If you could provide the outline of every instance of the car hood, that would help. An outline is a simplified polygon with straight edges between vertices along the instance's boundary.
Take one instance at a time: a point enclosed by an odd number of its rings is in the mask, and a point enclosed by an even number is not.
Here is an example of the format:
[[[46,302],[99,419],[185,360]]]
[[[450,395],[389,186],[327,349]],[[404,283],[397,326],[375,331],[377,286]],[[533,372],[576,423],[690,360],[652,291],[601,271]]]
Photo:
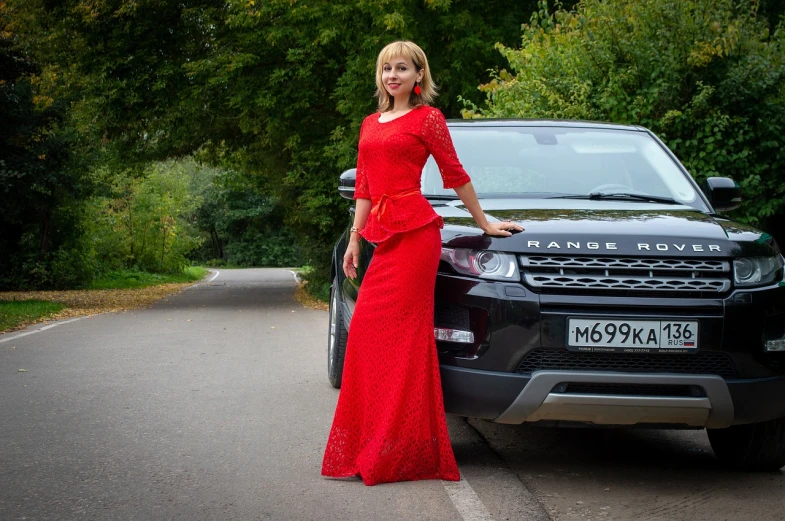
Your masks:
[[[514,199],[482,199],[481,204],[490,223],[508,220],[521,224],[526,230],[509,237],[493,237],[483,234],[472,217],[460,201],[434,204],[434,208],[446,221],[442,237],[444,246],[538,254],[588,254],[671,257],[710,257],[769,256],[774,254],[772,237],[755,229],[717,216],[704,213],[687,206],[611,201]]]

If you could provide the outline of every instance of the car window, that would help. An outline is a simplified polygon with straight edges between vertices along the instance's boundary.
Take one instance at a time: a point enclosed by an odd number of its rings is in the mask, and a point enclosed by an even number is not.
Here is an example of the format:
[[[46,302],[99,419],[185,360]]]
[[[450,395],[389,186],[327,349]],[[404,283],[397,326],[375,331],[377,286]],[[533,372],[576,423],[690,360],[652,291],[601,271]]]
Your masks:
[[[557,194],[587,195],[593,192],[629,192],[673,198],[687,204],[699,201],[696,191],[679,167],[653,138],[644,132],[616,130],[548,127],[452,127],[451,132],[458,156],[471,178],[478,195],[495,194],[521,195],[528,197],[547,197]],[[423,193],[435,195],[445,195],[452,192],[443,189],[437,165],[431,157],[424,168],[422,183]]]

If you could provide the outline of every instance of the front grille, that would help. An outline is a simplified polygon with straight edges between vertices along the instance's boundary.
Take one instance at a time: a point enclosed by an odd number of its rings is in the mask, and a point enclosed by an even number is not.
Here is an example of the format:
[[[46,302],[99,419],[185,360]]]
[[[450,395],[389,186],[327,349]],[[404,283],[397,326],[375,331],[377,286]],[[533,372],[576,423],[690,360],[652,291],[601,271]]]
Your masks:
[[[599,291],[606,295],[609,291],[616,293],[620,292],[643,296],[698,296],[707,294],[716,295],[730,290],[730,262],[722,260],[681,259],[659,258],[537,256],[520,256],[520,260],[525,282],[534,290],[587,293]]]
[[[555,387],[553,392],[565,394],[588,394],[611,395],[646,396],[689,397],[701,397],[705,396],[705,392],[700,386],[681,385],[641,384],[609,383],[597,383],[571,382],[566,384],[560,384]]]
[[[736,378],[736,372],[731,359],[726,353],[714,351],[702,351],[692,354],[597,353],[573,352],[563,349],[551,349],[537,348],[527,354],[517,368],[517,373],[529,373],[539,370],[609,371],[622,372],[700,374],[718,375],[727,379]]]

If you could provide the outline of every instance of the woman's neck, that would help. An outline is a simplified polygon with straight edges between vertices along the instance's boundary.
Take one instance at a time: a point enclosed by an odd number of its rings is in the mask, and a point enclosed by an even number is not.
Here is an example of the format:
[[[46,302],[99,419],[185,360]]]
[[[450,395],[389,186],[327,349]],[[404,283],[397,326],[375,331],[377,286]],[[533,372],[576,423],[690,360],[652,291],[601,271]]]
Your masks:
[[[394,101],[393,106],[386,112],[395,113],[407,112],[415,107],[410,105],[407,98],[405,101],[395,102]]]

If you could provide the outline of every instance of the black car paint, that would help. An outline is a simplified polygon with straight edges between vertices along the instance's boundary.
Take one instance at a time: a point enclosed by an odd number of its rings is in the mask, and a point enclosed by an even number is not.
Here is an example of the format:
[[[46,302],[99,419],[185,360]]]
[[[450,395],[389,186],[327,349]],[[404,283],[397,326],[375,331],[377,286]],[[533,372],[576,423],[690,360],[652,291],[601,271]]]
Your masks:
[[[722,219],[691,209],[674,210],[671,206],[653,205],[640,205],[636,203],[607,203],[603,201],[560,201],[558,207],[555,200],[538,201],[539,207],[533,210],[528,200],[484,200],[482,204],[490,208],[503,202],[506,209],[485,209],[489,218],[497,221],[510,220],[523,224],[527,231],[510,237],[491,237],[483,235],[469,213],[461,206],[455,206],[446,212],[447,205],[434,206],[437,212],[443,215],[445,222],[443,241],[445,246],[451,246],[451,241],[459,237],[470,243],[469,237],[474,236],[477,245],[484,249],[516,253],[585,254],[612,253],[616,255],[655,257],[679,256],[710,257],[772,256],[774,251],[766,235],[750,227]],[[581,240],[581,247],[567,250],[566,243]],[[651,244],[649,251],[638,249],[638,243]],[[599,244],[599,248],[589,249],[586,245],[588,241]],[[616,244],[616,249],[610,252],[602,245]],[[720,251],[709,251],[708,245],[719,245]],[[656,249],[657,244],[667,245],[668,249],[663,251]],[[703,251],[694,251],[692,245],[703,246]],[[624,208],[623,204],[640,206],[635,209]],[[687,244],[687,252],[677,250]],[[531,246],[530,242],[539,242],[539,247]],[[547,247],[554,242],[559,246]]]

